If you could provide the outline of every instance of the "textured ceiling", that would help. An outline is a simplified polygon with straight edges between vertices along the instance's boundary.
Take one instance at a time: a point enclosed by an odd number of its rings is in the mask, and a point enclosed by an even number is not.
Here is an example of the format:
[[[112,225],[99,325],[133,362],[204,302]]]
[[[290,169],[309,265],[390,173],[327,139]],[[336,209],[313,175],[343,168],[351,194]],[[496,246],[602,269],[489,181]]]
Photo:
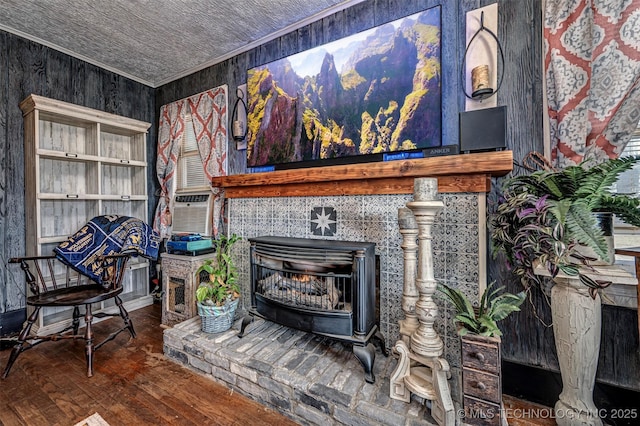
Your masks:
[[[164,84],[224,60],[301,26],[314,21],[363,0],[112,0],[106,1],[84,0],[2,0],[0,8],[0,29],[32,40],[153,87]]]

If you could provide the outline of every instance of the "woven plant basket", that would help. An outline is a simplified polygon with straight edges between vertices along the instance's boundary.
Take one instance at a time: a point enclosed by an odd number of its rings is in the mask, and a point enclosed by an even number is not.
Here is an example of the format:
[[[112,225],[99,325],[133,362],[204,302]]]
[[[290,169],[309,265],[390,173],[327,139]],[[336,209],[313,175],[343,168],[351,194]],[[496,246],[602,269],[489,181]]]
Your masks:
[[[223,306],[214,306],[202,305],[199,301],[197,304],[199,316],[200,314],[202,325],[202,331],[208,333],[219,333],[227,330],[231,327],[239,301],[239,299],[236,299],[231,302]]]

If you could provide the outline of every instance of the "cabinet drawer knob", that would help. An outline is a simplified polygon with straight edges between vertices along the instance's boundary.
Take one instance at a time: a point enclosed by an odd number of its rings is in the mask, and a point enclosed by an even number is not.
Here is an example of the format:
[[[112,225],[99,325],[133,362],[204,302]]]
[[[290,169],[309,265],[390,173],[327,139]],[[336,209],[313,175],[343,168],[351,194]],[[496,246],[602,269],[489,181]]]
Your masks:
[[[479,361],[484,362],[485,358],[483,354],[479,352],[474,352],[472,356],[479,360]]]
[[[477,388],[484,391],[485,389],[486,391],[486,385],[482,382],[478,382],[477,384]]]

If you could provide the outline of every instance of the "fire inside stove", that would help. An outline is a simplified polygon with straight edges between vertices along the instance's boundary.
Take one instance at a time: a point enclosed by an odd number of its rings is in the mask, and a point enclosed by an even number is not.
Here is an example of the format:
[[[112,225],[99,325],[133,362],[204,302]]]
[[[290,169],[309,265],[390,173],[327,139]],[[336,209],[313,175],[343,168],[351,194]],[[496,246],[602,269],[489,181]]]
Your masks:
[[[260,274],[266,277],[258,280],[257,292],[268,299],[289,305],[325,311],[330,310],[351,311],[350,289],[351,277],[350,271],[342,274],[333,272],[325,273],[300,273],[294,269],[286,268],[296,265],[284,265],[279,269],[272,269],[264,266],[260,267]]]

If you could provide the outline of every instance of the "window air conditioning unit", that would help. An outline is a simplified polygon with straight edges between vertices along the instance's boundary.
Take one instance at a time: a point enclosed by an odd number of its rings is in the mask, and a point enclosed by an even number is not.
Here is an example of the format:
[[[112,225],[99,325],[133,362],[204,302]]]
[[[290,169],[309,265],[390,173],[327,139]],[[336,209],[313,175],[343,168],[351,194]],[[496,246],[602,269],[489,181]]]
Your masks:
[[[177,193],[174,198],[172,218],[172,234],[198,234],[208,237],[212,236],[213,214],[213,205],[214,197],[210,190],[200,192]]]

